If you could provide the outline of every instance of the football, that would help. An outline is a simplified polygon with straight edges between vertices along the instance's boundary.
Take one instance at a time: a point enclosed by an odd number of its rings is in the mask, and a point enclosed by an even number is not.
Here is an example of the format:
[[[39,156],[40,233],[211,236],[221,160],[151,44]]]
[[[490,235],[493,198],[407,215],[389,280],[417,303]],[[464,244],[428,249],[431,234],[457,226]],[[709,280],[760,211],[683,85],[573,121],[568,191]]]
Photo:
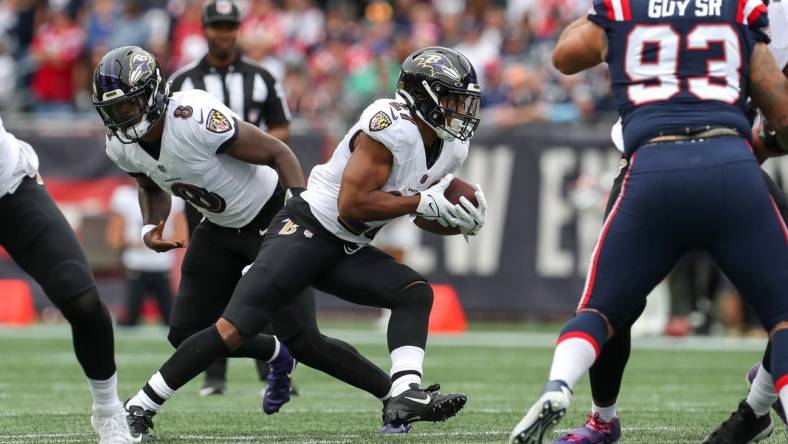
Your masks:
[[[444,195],[448,201],[454,204],[459,204],[461,197],[465,197],[475,206],[479,205],[475,195],[476,188],[471,184],[455,176],[444,191]],[[460,234],[459,229],[452,227],[444,227],[435,221],[427,220],[421,217],[416,217],[414,223],[420,228],[431,233],[441,235],[453,235]]]
[[[449,183],[447,188],[445,189],[444,194],[448,201],[454,204],[460,204],[460,197],[466,197],[474,206],[478,206],[478,202],[475,195],[476,190],[474,186],[468,182],[456,177]]]

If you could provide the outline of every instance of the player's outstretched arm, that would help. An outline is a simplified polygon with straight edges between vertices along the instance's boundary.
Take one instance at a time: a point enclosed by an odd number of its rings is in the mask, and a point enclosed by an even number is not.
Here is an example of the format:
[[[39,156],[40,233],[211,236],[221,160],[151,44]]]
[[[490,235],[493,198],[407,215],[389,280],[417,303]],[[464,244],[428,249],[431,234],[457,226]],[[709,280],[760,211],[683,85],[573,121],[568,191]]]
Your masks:
[[[772,128],[776,131],[777,143],[776,147],[783,152],[773,154],[778,155],[788,153],[788,80],[784,74],[779,68],[765,43],[756,43],[751,54],[749,84],[750,96],[766,118]]]
[[[277,170],[283,186],[288,189],[305,187],[305,180],[299,161],[288,145],[247,122],[238,121],[238,136],[226,151],[227,154],[237,159],[253,164],[269,166]]]
[[[144,225],[154,225],[155,228],[146,232],[143,236],[143,243],[148,247],[159,253],[184,246],[184,242],[179,240],[173,241],[162,239],[162,235],[164,224],[169,215],[171,207],[171,196],[165,192],[152,180],[146,176],[134,176],[138,184],[138,197]]]
[[[571,75],[595,66],[604,61],[607,55],[607,37],[603,28],[589,21],[587,17],[583,16],[574,21],[562,32],[554,49],[552,58],[554,67],[564,74]]]
[[[382,220],[398,217],[403,215],[416,213],[420,200],[420,196],[397,196],[380,190],[388,180],[392,169],[393,161],[393,154],[381,143],[373,139],[362,131],[355,137],[354,148],[343,173],[338,199],[339,218],[365,221]]]

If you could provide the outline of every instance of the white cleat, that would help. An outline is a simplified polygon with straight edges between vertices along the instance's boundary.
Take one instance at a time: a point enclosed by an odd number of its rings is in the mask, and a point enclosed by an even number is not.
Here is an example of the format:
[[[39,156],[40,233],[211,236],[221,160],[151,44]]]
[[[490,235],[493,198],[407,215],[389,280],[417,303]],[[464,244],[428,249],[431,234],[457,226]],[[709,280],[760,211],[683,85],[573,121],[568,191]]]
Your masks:
[[[563,381],[551,381],[546,384],[542,395],[523,418],[515,427],[510,436],[509,444],[548,444],[553,443],[549,436],[553,428],[565,414],[570,404],[572,392]]]
[[[126,418],[126,414],[125,409],[115,413],[107,415],[101,415],[94,409],[91,418],[91,424],[94,430],[99,435],[99,444],[126,444],[140,442],[140,440],[135,440],[131,435]]]

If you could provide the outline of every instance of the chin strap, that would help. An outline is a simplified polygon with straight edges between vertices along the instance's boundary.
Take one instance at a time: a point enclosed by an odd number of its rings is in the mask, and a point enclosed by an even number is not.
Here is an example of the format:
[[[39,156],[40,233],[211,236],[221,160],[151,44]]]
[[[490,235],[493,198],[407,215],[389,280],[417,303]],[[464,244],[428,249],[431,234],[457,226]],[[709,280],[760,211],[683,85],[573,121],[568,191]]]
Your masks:
[[[407,107],[414,109],[415,109],[415,101],[412,97],[407,91],[400,89],[399,88],[396,92],[405,102]]]

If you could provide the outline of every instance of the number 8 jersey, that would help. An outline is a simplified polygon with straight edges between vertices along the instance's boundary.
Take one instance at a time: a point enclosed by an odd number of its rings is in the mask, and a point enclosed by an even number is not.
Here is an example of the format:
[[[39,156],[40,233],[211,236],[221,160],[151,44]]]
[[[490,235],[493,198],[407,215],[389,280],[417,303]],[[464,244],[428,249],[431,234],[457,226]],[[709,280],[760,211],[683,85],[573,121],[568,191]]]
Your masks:
[[[746,102],[750,54],[756,42],[769,43],[767,9],[761,0],[594,0],[587,18],[605,30],[608,42],[607,62],[610,68],[613,93],[624,127],[624,145],[630,153],[656,135],[694,131],[708,126],[734,128],[745,138],[750,139],[750,125],[744,111]]]
[[[123,144],[109,133],[106,142],[106,153],[122,169],[131,175],[144,175],[149,177],[164,191],[182,198],[191,204],[212,222],[223,227],[240,228],[251,222],[272,195],[278,183],[278,174],[270,167],[250,164],[223,153],[237,137],[238,116],[207,92],[198,89],[174,93],[170,98],[164,116],[164,128],[158,153],[143,149],[139,143]]]

